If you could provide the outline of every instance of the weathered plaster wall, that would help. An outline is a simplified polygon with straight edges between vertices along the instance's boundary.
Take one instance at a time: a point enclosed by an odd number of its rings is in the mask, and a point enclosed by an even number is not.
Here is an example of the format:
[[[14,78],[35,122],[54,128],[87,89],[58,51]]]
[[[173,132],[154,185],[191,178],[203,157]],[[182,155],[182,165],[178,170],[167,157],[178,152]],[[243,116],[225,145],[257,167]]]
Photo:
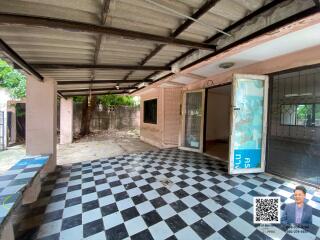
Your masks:
[[[130,107],[132,106],[118,106],[113,108],[103,108],[100,112],[99,107],[96,107],[91,120],[90,127],[91,130],[103,130],[116,129],[118,130],[137,129],[140,127],[140,107],[138,106]],[[81,127],[82,107],[82,103],[74,103],[73,108],[73,125],[74,133],[79,133]]]

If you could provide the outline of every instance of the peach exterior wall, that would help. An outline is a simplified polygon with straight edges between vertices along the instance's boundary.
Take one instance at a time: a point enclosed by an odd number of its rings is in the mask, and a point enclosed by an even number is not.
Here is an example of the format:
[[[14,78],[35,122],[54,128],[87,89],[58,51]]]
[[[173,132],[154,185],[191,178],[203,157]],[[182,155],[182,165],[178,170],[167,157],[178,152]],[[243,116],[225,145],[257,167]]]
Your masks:
[[[178,146],[178,142],[180,126],[180,116],[181,88],[157,88],[151,90],[140,96],[140,103],[141,108],[140,112],[141,116],[140,121],[140,139],[150,144],[160,148],[165,148]],[[143,122],[144,111],[143,102],[146,100],[156,99],[157,97],[157,124],[151,124]]]
[[[182,88],[176,88],[174,89],[157,87],[142,93],[141,98],[141,111],[140,128],[141,140],[161,148],[178,146],[178,141],[180,128],[180,107],[182,95]],[[209,77],[206,79],[193,84],[187,85],[183,90],[189,90],[202,89],[208,87],[208,83],[216,85],[222,84],[231,81],[234,73],[257,74],[265,74],[285,70],[292,68],[308,65],[320,63],[320,46],[311,48],[274,58],[254,64],[233,70],[214,76]],[[143,123],[143,100],[155,99],[153,98],[158,98],[158,122],[156,125]]]
[[[267,74],[271,73],[285,70],[298,67],[320,63],[320,46],[310,48],[306,49],[292,53],[273,58],[240,68],[236,68],[227,72],[209,77],[206,79],[186,86],[186,90],[200,89],[215,85],[223,84],[232,81],[232,77],[234,73],[253,74]]]
[[[54,170],[56,165],[56,159],[57,127],[57,108],[56,85],[56,81],[50,78],[45,78],[43,82],[41,82],[30,76],[28,76],[26,90],[27,95],[26,102],[26,153],[29,155],[34,155],[47,154],[51,155],[49,162],[46,166],[46,171],[50,172]]]
[[[60,144],[67,144],[72,143],[73,137],[73,99],[71,98],[66,99],[62,98],[61,97],[60,106]]]
[[[181,119],[180,110],[182,95],[182,89],[180,88],[165,88],[163,89],[164,93],[164,98],[163,121],[163,127],[164,125],[163,134],[163,141],[164,145],[174,146],[178,146],[179,140],[179,135],[180,125]]]
[[[162,93],[161,88],[157,88],[151,90],[140,96],[140,128],[140,139],[150,144],[160,148],[162,147],[162,116],[161,118],[162,112]],[[157,100],[157,124],[153,124],[145,123],[143,118],[144,114],[144,101],[147,100],[155,99],[156,98]]]

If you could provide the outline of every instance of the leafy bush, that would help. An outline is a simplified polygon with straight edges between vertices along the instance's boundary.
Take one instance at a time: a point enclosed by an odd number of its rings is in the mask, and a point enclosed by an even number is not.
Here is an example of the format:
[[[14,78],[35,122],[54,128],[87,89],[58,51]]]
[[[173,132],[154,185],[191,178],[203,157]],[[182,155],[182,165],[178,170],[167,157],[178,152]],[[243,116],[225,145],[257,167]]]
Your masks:
[[[78,103],[82,103],[85,99],[85,97],[83,96],[74,96],[73,99],[74,102]]]
[[[102,105],[106,107],[115,106],[135,106],[136,104],[132,96],[125,96],[115,95],[109,94],[111,95],[106,95],[98,96],[98,102],[102,104]]]
[[[15,99],[20,99],[25,97],[26,95],[26,78],[22,73],[15,69],[11,66],[5,61],[1,59],[0,60],[0,87],[3,87],[9,90],[11,97]]]

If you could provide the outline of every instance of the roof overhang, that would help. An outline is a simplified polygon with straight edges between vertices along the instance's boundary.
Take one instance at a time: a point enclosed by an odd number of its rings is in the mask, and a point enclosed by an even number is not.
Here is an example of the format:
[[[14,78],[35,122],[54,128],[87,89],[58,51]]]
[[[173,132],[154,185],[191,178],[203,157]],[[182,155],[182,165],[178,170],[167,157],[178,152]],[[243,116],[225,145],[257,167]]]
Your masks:
[[[237,47],[254,39],[312,15],[319,11],[319,0],[260,0],[252,1],[234,0],[230,1],[218,0],[173,1],[161,0],[120,0],[83,1],[80,5],[78,0],[48,0],[44,1],[34,0],[22,1],[0,1],[0,31],[1,37],[10,48],[16,52],[26,64],[21,63],[17,65],[25,69],[28,63],[28,72],[41,78],[37,73],[42,76],[55,79],[58,84],[58,92],[63,91],[65,96],[113,93],[111,94],[131,94],[144,88],[157,85],[161,81],[170,76],[177,77],[164,87],[185,85],[186,79],[190,81],[200,81],[205,77],[196,72],[188,71],[201,64],[207,64],[208,60]]]
[[[235,71],[238,69],[264,61],[307,49],[316,47],[320,47],[320,13],[315,13],[310,16],[286,25],[282,27],[266,33],[241,44],[235,46],[227,50],[182,70],[177,74],[172,74],[169,76],[163,78],[155,83],[133,93],[133,95],[140,95],[150,88],[158,87],[168,83],[176,82],[182,84],[184,88],[188,85],[196,84],[203,80],[207,81],[209,80],[214,81],[215,77],[229,71]],[[219,67],[221,64],[230,62],[234,64],[231,68],[225,69]],[[202,76],[201,80],[191,75]]]

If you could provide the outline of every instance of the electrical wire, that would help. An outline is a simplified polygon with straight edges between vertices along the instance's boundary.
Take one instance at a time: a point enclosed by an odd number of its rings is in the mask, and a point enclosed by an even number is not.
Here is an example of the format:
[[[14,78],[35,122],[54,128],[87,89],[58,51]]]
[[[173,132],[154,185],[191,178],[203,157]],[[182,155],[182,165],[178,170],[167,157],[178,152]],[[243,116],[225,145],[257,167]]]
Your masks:
[[[221,33],[230,37],[232,36],[231,34],[227,33],[220,29],[212,26],[204,22],[186,15],[175,10],[158,3],[153,0],[144,0],[147,2],[154,5],[166,10],[170,12],[175,14],[177,17],[177,15],[188,19],[193,21],[207,28],[208,29],[210,29],[211,34],[213,29]]]

